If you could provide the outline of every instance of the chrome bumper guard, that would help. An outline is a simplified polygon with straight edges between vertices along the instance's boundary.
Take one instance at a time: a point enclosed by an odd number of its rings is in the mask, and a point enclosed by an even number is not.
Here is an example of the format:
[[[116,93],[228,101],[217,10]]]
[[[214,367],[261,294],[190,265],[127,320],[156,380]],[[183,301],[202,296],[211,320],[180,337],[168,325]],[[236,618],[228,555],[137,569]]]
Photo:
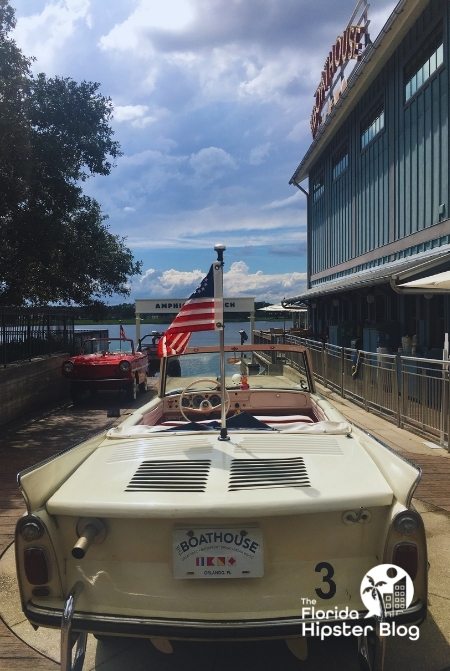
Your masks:
[[[81,582],[77,582],[72,589],[65,602],[61,622],[61,661],[60,665],[61,671],[81,671],[84,661],[86,649],[87,637],[87,632],[76,633],[75,637],[72,633],[72,623],[76,601],[81,593],[83,586]],[[73,659],[72,658],[72,649],[76,643]]]
[[[360,671],[383,671],[385,658],[386,644],[386,639],[378,637],[378,632],[377,632],[370,636],[362,635],[358,637],[358,659]]]

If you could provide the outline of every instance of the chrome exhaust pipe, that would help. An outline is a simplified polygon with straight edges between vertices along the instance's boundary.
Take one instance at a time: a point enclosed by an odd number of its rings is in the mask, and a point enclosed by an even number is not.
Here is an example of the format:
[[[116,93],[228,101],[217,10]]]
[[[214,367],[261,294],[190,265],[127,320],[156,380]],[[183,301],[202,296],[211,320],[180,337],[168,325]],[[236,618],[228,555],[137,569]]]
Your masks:
[[[76,530],[79,537],[71,552],[72,556],[76,559],[83,559],[92,543],[101,543],[106,536],[106,529],[105,525],[101,520],[93,518],[88,518],[79,520]]]

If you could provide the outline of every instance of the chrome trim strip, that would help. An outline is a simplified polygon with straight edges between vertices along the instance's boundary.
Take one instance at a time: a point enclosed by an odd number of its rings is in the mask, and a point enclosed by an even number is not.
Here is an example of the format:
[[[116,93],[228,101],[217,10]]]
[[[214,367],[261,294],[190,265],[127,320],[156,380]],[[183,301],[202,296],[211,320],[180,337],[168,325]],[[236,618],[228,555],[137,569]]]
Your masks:
[[[131,617],[112,615],[92,614],[79,612],[73,615],[73,630],[78,631],[96,632],[113,635],[129,635],[145,637],[158,635],[187,640],[197,639],[230,640],[299,635],[303,624],[327,625],[344,621],[332,617],[325,621],[321,619],[306,619],[299,617],[273,618],[257,620],[210,620]],[[58,626],[61,620],[61,611],[47,608],[28,603],[25,608],[25,614],[31,622],[45,626]],[[421,623],[426,617],[426,606],[420,600],[394,619],[399,623],[404,622]],[[371,624],[373,619],[365,617],[366,611],[360,613],[360,618],[349,620],[353,623],[364,621],[365,624]]]
[[[83,583],[77,582],[72,589],[65,602],[61,620],[61,641],[60,645],[61,663],[60,665],[61,671],[81,671],[84,661],[87,639],[87,632],[83,632],[79,633],[76,639],[76,647],[72,666],[72,649],[73,645],[72,630],[72,624],[75,608],[75,604],[79,596],[83,589]]]
[[[410,508],[412,503],[413,496],[416,489],[422,478],[422,475],[423,471],[421,467],[414,464],[413,465],[418,469],[418,473],[416,479],[409,490],[406,503],[407,503],[407,507]]]

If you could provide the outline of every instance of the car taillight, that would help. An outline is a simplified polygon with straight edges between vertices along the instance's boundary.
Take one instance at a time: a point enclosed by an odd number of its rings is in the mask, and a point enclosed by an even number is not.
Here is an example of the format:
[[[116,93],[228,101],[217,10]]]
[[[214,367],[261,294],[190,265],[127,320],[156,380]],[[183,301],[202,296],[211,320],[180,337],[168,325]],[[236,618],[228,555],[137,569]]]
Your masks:
[[[402,542],[394,546],[392,563],[404,569],[408,573],[412,580],[414,580],[417,574],[418,566],[418,549],[416,545],[412,543]]]
[[[420,520],[416,512],[407,510],[397,515],[394,520],[394,527],[397,532],[403,535],[411,535],[417,532],[419,528],[419,524]]]
[[[43,585],[49,582],[49,571],[46,554],[44,549],[39,547],[31,547],[24,550],[24,566],[26,577],[29,583],[33,585]]]
[[[45,529],[41,521],[36,517],[29,516],[22,518],[18,525],[18,530],[22,538],[27,542],[34,542],[41,538],[45,534]]]

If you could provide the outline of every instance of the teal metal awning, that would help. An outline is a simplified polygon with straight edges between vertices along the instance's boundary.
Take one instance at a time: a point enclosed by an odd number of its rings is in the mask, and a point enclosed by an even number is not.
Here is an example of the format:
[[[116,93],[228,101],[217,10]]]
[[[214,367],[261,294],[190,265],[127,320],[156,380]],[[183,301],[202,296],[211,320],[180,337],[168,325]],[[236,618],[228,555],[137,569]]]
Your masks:
[[[366,289],[383,284],[389,284],[394,291],[401,293],[444,293],[450,291],[450,285],[444,282],[450,282],[450,244],[410,257],[404,258],[362,271],[321,283],[309,289],[297,296],[286,298],[282,301],[282,305],[288,309],[300,303],[309,303],[312,299],[333,294],[362,289]],[[433,276],[440,275],[439,279]],[[442,275],[447,272],[447,276]]]

